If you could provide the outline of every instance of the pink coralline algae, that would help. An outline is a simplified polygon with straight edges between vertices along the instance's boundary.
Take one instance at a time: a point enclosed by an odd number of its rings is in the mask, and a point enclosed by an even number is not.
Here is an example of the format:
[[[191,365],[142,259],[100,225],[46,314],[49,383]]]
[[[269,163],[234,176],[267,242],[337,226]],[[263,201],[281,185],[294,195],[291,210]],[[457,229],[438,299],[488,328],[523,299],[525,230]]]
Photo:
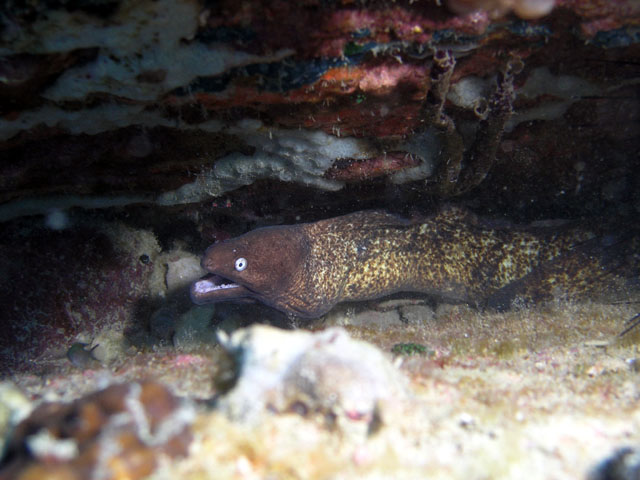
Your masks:
[[[405,152],[391,152],[387,154],[366,159],[346,159],[336,162],[332,168],[325,173],[326,178],[348,182],[357,182],[387,176],[391,174],[420,164],[420,160],[414,156]]]
[[[466,14],[479,11],[489,12],[494,17],[503,15],[512,10],[518,16],[525,19],[535,19],[546,15],[550,13],[554,6],[556,0],[448,0],[447,5],[453,12],[460,14]]]

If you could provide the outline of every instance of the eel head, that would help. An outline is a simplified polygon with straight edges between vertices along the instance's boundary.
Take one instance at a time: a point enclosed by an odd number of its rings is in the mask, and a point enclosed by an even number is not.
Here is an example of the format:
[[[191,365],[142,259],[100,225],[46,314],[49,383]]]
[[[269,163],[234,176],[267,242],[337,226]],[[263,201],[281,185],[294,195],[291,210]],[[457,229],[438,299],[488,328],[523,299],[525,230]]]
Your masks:
[[[287,312],[287,295],[295,281],[297,273],[304,265],[308,249],[304,234],[299,225],[258,228],[241,236],[211,245],[207,250],[201,262],[202,267],[211,273],[196,282],[191,286],[191,297],[194,303],[201,304],[230,300],[254,299],[281,310]]]

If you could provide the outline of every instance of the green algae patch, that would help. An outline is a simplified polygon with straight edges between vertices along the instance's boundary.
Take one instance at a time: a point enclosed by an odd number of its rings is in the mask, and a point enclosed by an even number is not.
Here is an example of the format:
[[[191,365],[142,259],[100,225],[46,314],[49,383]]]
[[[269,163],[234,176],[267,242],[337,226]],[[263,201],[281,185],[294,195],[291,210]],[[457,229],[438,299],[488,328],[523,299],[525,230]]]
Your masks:
[[[435,351],[424,345],[416,343],[396,343],[391,349],[391,353],[395,355],[402,356],[411,356],[415,355],[424,356],[433,356],[435,353]]]

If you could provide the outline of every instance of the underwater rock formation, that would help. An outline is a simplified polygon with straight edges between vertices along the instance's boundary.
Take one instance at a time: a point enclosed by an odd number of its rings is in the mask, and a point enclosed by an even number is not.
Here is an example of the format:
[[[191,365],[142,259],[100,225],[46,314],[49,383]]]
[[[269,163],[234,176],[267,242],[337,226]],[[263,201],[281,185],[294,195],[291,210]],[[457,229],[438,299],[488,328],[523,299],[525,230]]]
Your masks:
[[[564,286],[605,285],[594,292],[612,302],[626,287],[608,274],[637,264],[639,248],[625,234],[640,223],[640,69],[640,3],[636,0],[418,0],[325,1],[219,0],[6,0],[0,12],[0,374],[11,379],[34,405],[51,397],[71,400],[112,380],[150,377],[170,383],[173,391],[203,399],[221,391],[209,379],[224,367],[215,329],[229,332],[228,349],[256,356],[237,360],[257,377],[251,383],[240,371],[237,386],[218,398],[218,406],[235,418],[275,409],[262,432],[215,412],[202,412],[209,442],[196,445],[191,475],[166,474],[180,479],[225,478],[422,478],[425,471],[442,478],[500,477],[576,479],[616,446],[639,445],[637,316],[624,337],[611,340],[636,313],[635,304],[600,304],[590,290],[585,303],[550,302],[523,309],[517,298],[564,297]],[[192,309],[184,283],[200,270],[193,260],[211,244],[271,225],[304,225],[368,210],[394,212],[414,228],[445,205],[459,206],[491,222],[491,229],[544,222],[544,231],[560,236],[573,223],[596,235],[535,270],[504,258],[498,273],[490,270],[491,251],[467,249],[453,259],[440,250],[431,265],[455,271],[463,256],[486,258],[480,279],[464,274],[461,299],[473,304],[452,306],[426,295],[397,295],[384,311],[370,312],[373,302],[341,305],[324,318],[302,322],[262,305],[223,304]],[[51,407],[50,418],[32,418],[37,432],[20,433],[10,447],[11,475],[82,477],[98,454],[114,462],[97,470],[135,477],[150,471],[162,448],[147,444],[136,412],[152,405],[133,401],[114,415],[105,413],[103,392],[69,405]],[[233,331],[254,321],[315,329],[343,324],[351,335],[396,353],[420,403],[402,414],[385,416],[387,405],[404,395],[397,373],[376,354],[355,347],[342,330],[328,334],[254,332],[262,341],[254,349],[246,331],[235,338]],[[70,437],[65,412],[102,430],[90,438],[125,444],[124,457]],[[325,424],[358,424],[370,433],[381,423],[387,427],[353,445]],[[87,368],[75,368],[65,355],[88,357],[76,344],[100,344]],[[366,281],[391,277],[377,269],[358,284],[352,297],[381,293]],[[333,272],[353,263],[343,250],[340,262],[321,254]],[[504,313],[474,307],[492,302],[518,306]],[[631,458],[624,450],[611,459],[614,470]],[[114,424],[119,417],[137,426],[122,432]],[[331,349],[342,345],[352,356]],[[482,244],[482,231],[470,243]]]
[[[418,2],[375,2],[371,5],[309,1],[277,4],[256,0],[244,8],[233,2],[202,3],[179,0],[141,1],[122,0],[102,3],[9,2],[0,22],[2,85],[0,89],[0,153],[13,160],[0,165],[0,220],[77,206],[103,208],[140,202],[167,205],[230,195],[234,204],[265,205],[262,183],[286,185],[289,194],[301,199],[326,191],[349,190],[326,198],[333,209],[352,196],[352,184],[365,185],[369,192],[357,190],[359,202],[385,197],[389,182],[398,195],[420,202],[432,194],[449,195],[448,184],[432,177],[451,170],[446,152],[456,151],[454,166],[462,176],[475,179],[455,189],[459,194],[472,189],[477,200],[532,219],[530,204],[571,215],[604,209],[612,199],[610,181],[620,185],[612,195],[633,203],[636,180],[623,152],[637,150],[637,126],[632,109],[619,109],[620,101],[636,101],[634,59],[637,55],[638,2],[556,1],[551,0]],[[495,124],[485,146],[473,140],[485,136],[476,115],[492,102],[492,87],[509,58],[521,58],[526,67],[513,83],[509,108],[516,115]],[[425,99],[437,92],[454,129],[436,128],[438,135],[416,136],[430,131],[422,112]],[[448,92],[434,79],[442,52],[455,61],[455,69],[447,74]],[[542,189],[525,180],[543,175]],[[493,176],[484,184],[490,166]]]

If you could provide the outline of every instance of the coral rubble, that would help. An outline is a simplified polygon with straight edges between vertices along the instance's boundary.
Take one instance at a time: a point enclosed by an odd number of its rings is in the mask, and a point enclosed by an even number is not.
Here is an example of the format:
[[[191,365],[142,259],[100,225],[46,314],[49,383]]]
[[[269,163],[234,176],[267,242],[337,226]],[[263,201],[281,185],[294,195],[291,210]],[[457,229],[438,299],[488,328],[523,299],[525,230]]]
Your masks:
[[[49,479],[124,478],[136,479],[146,477],[156,468],[160,453],[172,458],[185,455],[191,439],[190,425],[195,415],[191,407],[174,396],[164,387],[154,381],[114,385],[89,395],[69,404],[45,403],[36,408],[31,415],[17,426],[8,446],[6,455],[0,467],[0,478],[25,480],[35,478]]]
[[[232,389],[217,400],[217,407],[234,419],[255,420],[268,409],[278,412],[295,411],[311,415],[319,414],[326,417],[356,420],[366,419],[366,423],[372,423],[385,403],[400,402],[407,397],[406,381],[381,352],[371,345],[351,338],[346,331],[339,328],[328,329],[314,334],[303,331],[284,331],[266,326],[254,326],[247,329],[238,330],[228,337],[223,334],[222,345],[236,361],[237,379]]]

